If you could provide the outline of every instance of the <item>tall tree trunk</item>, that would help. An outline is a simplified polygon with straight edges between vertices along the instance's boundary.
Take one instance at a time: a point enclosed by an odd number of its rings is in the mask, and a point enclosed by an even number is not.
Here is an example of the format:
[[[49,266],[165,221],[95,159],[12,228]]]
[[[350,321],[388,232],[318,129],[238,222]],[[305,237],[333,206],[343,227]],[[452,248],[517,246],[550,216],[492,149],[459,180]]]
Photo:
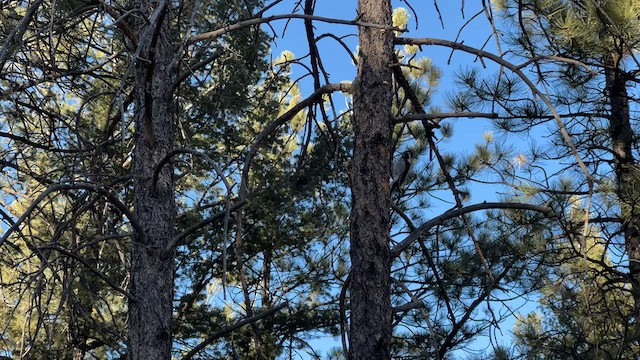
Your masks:
[[[392,327],[390,295],[390,191],[389,184],[390,172],[392,79],[390,63],[393,52],[393,31],[376,28],[360,27],[359,32],[360,45],[357,76],[353,85],[355,143],[351,171],[352,211],[350,220],[351,244],[350,254],[351,258],[350,311],[351,317],[349,342],[350,346],[349,359],[356,360],[390,359],[390,346]],[[391,26],[391,5],[389,0],[359,0],[358,11],[362,21]]]
[[[169,87],[175,77],[170,65],[174,53],[169,36],[167,4],[162,0],[155,2],[138,1],[138,7],[149,22],[144,24],[138,32],[140,36],[139,55],[135,60],[135,142],[133,176],[135,182],[134,191],[134,215],[144,231],[144,241],[135,241],[132,248],[131,263],[132,272],[131,291],[136,299],[129,302],[129,360],[171,359],[172,340],[171,327],[174,273],[174,251],[162,257],[163,250],[173,237],[176,215],[172,167],[169,163],[160,171],[156,184],[153,183],[154,171],[160,162],[172,148],[174,135],[173,123],[174,111]]]
[[[632,293],[635,305],[634,319],[636,324],[640,324],[640,212],[638,200],[638,195],[634,193],[635,184],[640,184],[634,172],[635,161],[632,152],[632,146],[634,139],[634,134],[630,122],[630,113],[625,74],[620,67],[619,56],[612,55],[605,61],[605,95],[608,99],[611,109],[609,124],[609,130],[611,138],[618,196],[622,210],[623,224],[623,230],[629,263],[629,277],[632,287]],[[636,329],[636,337],[640,336]]]

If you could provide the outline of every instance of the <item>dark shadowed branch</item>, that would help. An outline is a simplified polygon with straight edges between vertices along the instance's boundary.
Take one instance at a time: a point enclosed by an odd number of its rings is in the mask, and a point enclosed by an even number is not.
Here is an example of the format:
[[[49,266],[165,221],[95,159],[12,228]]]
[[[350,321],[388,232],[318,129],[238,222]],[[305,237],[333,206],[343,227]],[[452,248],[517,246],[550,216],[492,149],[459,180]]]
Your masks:
[[[270,309],[259,313],[250,317],[246,318],[218,331],[211,335],[206,339],[195,347],[184,356],[183,355],[182,360],[187,360],[191,359],[199,352],[218,339],[244,326],[255,322],[272,315],[288,306],[287,301],[274,307]]]
[[[391,251],[392,257],[396,257],[407,248],[415,241],[426,234],[431,229],[436,226],[441,225],[448,220],[476,211],[494,209],[516,209],[536,211],[549,215],[550,215],[554,212],[551,208],[546,206],[523,203],[509,203],[505,202],[489,203],[485,203],[487,202],[450,210],[428,221],[419,227],[399,243],[394,246]]]

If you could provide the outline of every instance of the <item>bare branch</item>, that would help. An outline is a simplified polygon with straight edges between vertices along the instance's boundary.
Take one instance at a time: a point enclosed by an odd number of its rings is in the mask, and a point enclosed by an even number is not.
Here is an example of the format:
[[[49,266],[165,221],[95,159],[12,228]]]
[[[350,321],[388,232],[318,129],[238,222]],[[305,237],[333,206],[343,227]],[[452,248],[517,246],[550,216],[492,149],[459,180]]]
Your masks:
[[[106,188],[99,185],[86,182],[80,182],[76,183],[57,183],[50,186],[41,193],[31,204],[15,223],[8,229],[0,240],[0,246],[8,239],[11,234],[17,230],[20,226],[31,214],[44,199],[52,193],[59,191],[82,190],[86,190],[94,192],[104,196],[107,200],[118,208],[129,220],[136,234],[135,238],[141,243],[146,244],[147,242],[146,236],[142,228],[138,223],[128,207],[120,201],[116,195]]]
[[[451,113],[421,113],[402,116],[394,119],[394,123],[406,123],[414,121],[429,120],[440,120],[448,118],[473,118],[496,119],[506,120],[525,119],[545,119],[552,120],[556,117],[552,115],[537,115],[533,116],[529,115],[509,115],[505,116],[497,113],[467,112],[453,112]],[[561,118],[590,117],[604,116],[601,114],[586,112],[575,112],[577,113],[557,114]]]
[[[253,159],[257,152],[264,144],[269,136],[273,134],[279,127],[292,119],[300,111],[318,101],[318,98],[325,94],[337,91],[342,91],[347,92],[351,90],[351,84],[327,84],[318,89],[308,97],[297,104],[285,113],[266,126],[250,146],[247,153],[241,176],[239,192],[239,201],[246,201],[246,196],[248,189],[249,172],[252,165]],[[243,212],[240,208],[236,221],[236,234],[235,238],[236,252],[236,258],[238,269],[238,279],[242,288],[247,308],[247,314],[252,317],[252,311],[249,299],[249,293],[244,279],[243,262],[242,256],[243,254]]]
[[[456,112],[454,113],[421,113],[402,116],[394,119],[394,123],[406,123],[414,121],[423,120],[441,120],[447,118],[482,118],[493,119],[502,118],[496,113],[467,112]]]
[[[591,173],[583,161],[566,128],[554,106],[546,95],[538,89],[532,81],[524,74],[519,66],[514,64],[495,54],[479,49],[459,43],[441,39],[429,38],[404,38],[400,37],[395,39],[395,44],[406,45],[431,45],[442,46],[476,55],[482,58],[487,58],[508,69],[514,73],[529,87],[533,94],[541,98],[553,115],[563,139],[569,148],[576,160],[578,165],[588,179],[590,189],[593,189],[593,184],[596,180]]]
[[[246,27],[283,19],[305,19],[323,22],[364,27],[376,28],[384,30],[403,32],[407,30],[401,28],[365,22],[361,22],[356,20],[347,20],[304,14],[282,14],[280,15],[274,15],[262,18],[255,18],[238,22],[213,31],[200,34],[190,37],[187,43],[193,43],[218,37],[229,32]]]
[[[104,274],[90,265],[86,260],[70,251],[57,246],[48,245],[39,247],[39,249],[44,249],[53,250],[61,253],[68,257],[72,258],[76,260],[81,263],[84,267],[97,276],[113,289],[118,292],[130,299],[132,301],[136,301],[136,297],[131,294],[114,283]]]
[[[541,212],[549,216],[554,212],[550,207],[525,203],[510,203],[506,202],[488,203],[485,202],[448,211],[428,221],[419,227],[399,243],[394,246],[391,251],[391,256],[396,257],[407,248],[415,241],[426,234],[433,227],[441,225],[446,221],[475,211],[494,209],[518,209],[536,211]]]
[[[171,250],[176,246],[180,245],[185,238],[195,233],[196,233],[202,229],[206,226],[226,216],[227,210],[226,208],[225,211],[220,212],[212,216],[202,220],[188,228],[178,235],[174,237],[164,250],[163,252],[163,256],[168,255]],[[239,209],[246,204],[246,200],[244,201],[240,201],[234,204],[229,207],[229,211],[235,211]]]
[[[442,358],[440,354],[438,339],[438,337],[435,331],[432,323],[429,317],[429,313],[425,308],[424,303],[418,299],[404,283],[392,277],[392,281],[404,292],[411,298],[411,303],[405,305],[409,305],[416,304],[414,305],[422,304],[422,306],[414,306],[410,308],[418,308],[427,325],[427,328],[431,336],[431,346],[433,346],[434,352],[436,355],[436,360],[440,360]],[[399,311],[394,308],[394,312]]]
[[[283,309],[288,306],[288,302],[284,302],[268,310],[259,313],[253,316],[246,318],[218,331],[211,335],[195,347],[184,356],[183,355],[182,360],[188,360],[193,358],[196,354],[221,337],[226,335],[245,325],[253,323],[273,314]]]
[[[27,29],[28,24],[34,16],[37,10],[43,2],[43,0],[37,0],[28,8],[24,16],[17,25],[6,38],[0,49],[0,74],[4,66],[4,65],[14,49],[22,42],[22,38]]]

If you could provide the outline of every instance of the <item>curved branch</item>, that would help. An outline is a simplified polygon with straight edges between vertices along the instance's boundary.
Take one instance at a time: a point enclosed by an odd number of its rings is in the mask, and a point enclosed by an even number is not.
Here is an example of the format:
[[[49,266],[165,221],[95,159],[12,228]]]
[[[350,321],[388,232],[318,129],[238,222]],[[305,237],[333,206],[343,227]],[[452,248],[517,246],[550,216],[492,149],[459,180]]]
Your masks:
[[[173,238],[169,244],[168,243],[163,252],[163,256],[168,255],[171,250],[176,246],[180,245],[183,240],[187,237],[195,233],[199,230],[208,225],[226,216],[227,212],[227,207],[225,210],[207,218],[202,220],[188,228],[178,235]],[[247,201],[240,201],[228,207],[229,211],[235,211],[245,205]]]
[[[433,45],[446,47],[476,55],[481,58],[487,58],[504,67],[510,70],[515,74],[529,87],[533,94],[541,98],[552,114],[555,120],[563,139],[569,148],[576,160],[578,165],[588,179],[590,191],[596,181],[591,173],[583,161],[556,109],[546,95],[539,90],[531,80],[522,72],[521,67],[514,64],[495,54],[479,49],[459,43],[441,39],[429,38],[406,38],[400,37],[395,39],[395,44],[406,45]]]
[[[72,258],[79,262],[92,273],[96,275],[112,288],[116,291],[120,293],[132,301],[136,301],[136,297],[135,297],[130,293],[117,285],[112,281],[104,274],[90,265],[86,260],[79,256],[67,250],[57,246],[42,246],[38,249],[44,249],[53,250],[58,252],[70,258]]]
[[[226,190],[224,219],[223,232],[223,272],[222,281],[224,298],[226,299],[226,284],[227,262],[228,227],[231,210],[231,199],[232,187],[221,168],[207,154],[191,149],[174,149],[167,154],[160,162],[154,171],[152,183],[152,188],[154,192],[159,174],[163,167],[170,161],[172,157],[178,154],[186,153],[203,158],[208,164],[212,166],[224,185]],[[171,240],[162,253],[163,257],[169,256],[174,246],[181,241],[185,237],[179,237]],[[207,223],[213,222],[212,220]]]
[[[352,84],[326,84],[315,91],[311,95],[294,106],[265,127],[248,149],[240,180],[239,197],[239,201],[246,201],[246,197],[248,190],[248,185],[249,173],[253,159],[259,148],[261,148],[269,136],[273,134],[279,127],[289,121],[299,112],[306,107],[312,105],[320,97],[324,94],[331,93],[335,91],[350,91]],[[248,316],[253,316],[250,301],[250,295],[246,285],[243,269],[243,237],[242,233],[243,229],[243,212],[241,208],[237,213],[235,242],[236,250],[236,260],[238,268],[238,280],[241,285]]]
[[[384,30],[404,32],[406,29],[390,26],[392,27],[378,24],[353,20],[347,20],[304,14],[282,14],[278,15],[274,15],[262,18],[255,18],[238,22],[213,31],[191,36],[187,42],[189,44],[209,39],[218,37],[229,32],[246,27],[283,19],[304,19],[337,24],[349,25],[365,27],[376,28]]]
[[[180,149],[175,149],[166,154],[164,158],[159,162],[154,171],[153,175],[152,184],[152,188],[154,192],[158,179],[159,175],[163,167],[175,156],[181,154],[189,154],[203,158],[207,163],[213,167],[217,174],[221,179],[225,186],[229,195],[231,191],[231,186],[225,176],[222,170],[207,154],[191,149],[182,148]]]
[[[50,186],[41,193],[31,204],[15,223],[8,229],[0,240],[0,247],[7,240],[12,233],[16,231],[19,227],[31,214],[44,199],[52,193],[58,191],[85,190],[97,193],[105,197],[108,201],[114,205],[127,217],[137,236],[135,237],[140,243],[147,244],[146,236],[144,231],[127,206],[119,200],[117,196],[104,187],[90,183],[84,182],[76,183],[57,183]]]
[[[446,221],[475,211],[493,209],[518,209],[536,211],[541,212],[549,216],[553,214],[553,211],[550,207],[546,206],[523,203],[493,202],[495,203],[482,203],[468,206],[451,210],[448,211],[428,221],[419,227],[399,243],[394,246],[391,251],[391,256],[396,257],[407,248],[415,241],[426,234],[433,227],[441,225]]]
[[[124,20],[128,16],[130,12],[122,14],[116,10],[104,0],[98,0],[106,13],[110,15],[114,21],[113,24],[122,30],[126,37],[134,44],[138,44],[138,40],[137,36],[133,30]]]
[[[320,40],[326,37],[332,38],[342,46],[350,57],[356,66],[358,62],[357,59],[349,47],[343,40],[343,38],[351,35],[347,35],[343,37],[338,37],[337,35],[330,33],[324,33],[316,38],[315,41],[316,43]]]
[[[196,354],[215,341],[221,337],[226,335],[245,325],[253,323],[273,314],[283,309],[288,306],[287,301],[270,309],[257,314],[239,321],[227,327],[216,332],[207,338],[182,357],[182,360],[188,360],[193,358]]]
[[[5,40],[0,49],[0,74],[8,58],[19,44],[21,43],[25,32],[26,32],[28,24],[35,15],[37,10],[42,4],[43,0],[36,1],[27,9],[25,14],[18,24],[5,39]]]
[[[243,170],[239,194],[240,199],[243,200],[247,190],[246,186],[246,182],[253,159],[259,148],[262,147],[268,136],[270,136],[276,129],[290,120],[302,110],[306,107],[314,103],[322,95],[338,91],[347,92],[351,92],[351,84],[345,83],[340,83],[338,84],[328,84],[321,87],[309,96],[298,103],[285,113],[280,116],[264,128],[250,147],[247,154]]]
[[[268,137],[279,127],[289,121],[302,110],[306,107],[314,103],[320,96],[337,91],[347,92],[351,91],[351,84],[343,83],[338,84],[328,84],[321,87],[312,93],[309,97],[305,98],[265,127],[250,147],[249,147],[242,173],[239,191],[239,198],[240,202],[246,201],[247,183],[250,169],[252,165],[253,159],[259,148],[261,148]],[[242,210],[239,217],[239,222],[241,225],[242,215]],[[242,231],[239,227],[236,231]]]

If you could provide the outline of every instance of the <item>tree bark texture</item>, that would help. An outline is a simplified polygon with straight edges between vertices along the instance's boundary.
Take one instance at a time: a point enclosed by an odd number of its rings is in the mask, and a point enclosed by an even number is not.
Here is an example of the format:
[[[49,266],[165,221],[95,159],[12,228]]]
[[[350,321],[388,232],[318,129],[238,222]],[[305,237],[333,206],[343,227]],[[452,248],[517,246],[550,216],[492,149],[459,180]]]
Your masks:
[[[623,231],[625,238],[625,244],[629,261],[629,279],[632,286],[632,291],[635,307],[634,317],[636,325],[640,324],[640,213],[637,190],[637,186],[640,182],[634,172],[635,161],[632,151],[632,146],[634,139],[634,135],[630,120],[629,98],[627,92],[626,76],[620,66],[619,56],[610,56],[605,63],[605,95],[608,99],[611,110],[609,121],[609,132],[611,137],[618,196],[622,210],[623,224]],[[640,337],[640,332],[635,334]]]
[[[149,2],[139,0],[137,5],[148,21],[142,24],[138,32],[140,36],[139,54],[135,60],[135,148],[133,153],[134,205],[134,215],[145,233],[138,236],[132,247],[131,262],[131,292],[135,299],[129,302],[129,360],[171,359],[172,334],[171,330],[174,272],[174,251],[161,255],[174,235],[176,211],[172,165],[166,164],[160,172],[156,184],[153,183],[154,169],[172,148],[174,135],[173,123],[174,111],[172,105],[170,86],[175,77],[170,61],[175,54],[169,38],[168,13],[162,2]]]
[[[392,74],[390,65],[393,53],[393,31],[360,27],[359,32],[360,45],[357,76],[353,85],[355,143],[351,171],[352,208],[350,218],[351,246],[350,250],[351,262],[349,360],[359,360],[390,359],[390,347],[392,327],[392,318],[390,298],[390,269],[391,265],[390,248],[390,193],[389,182],[390,174]],[[390,0],[359,0],[358,7],[359,16],[363,22],[392,26]]]

